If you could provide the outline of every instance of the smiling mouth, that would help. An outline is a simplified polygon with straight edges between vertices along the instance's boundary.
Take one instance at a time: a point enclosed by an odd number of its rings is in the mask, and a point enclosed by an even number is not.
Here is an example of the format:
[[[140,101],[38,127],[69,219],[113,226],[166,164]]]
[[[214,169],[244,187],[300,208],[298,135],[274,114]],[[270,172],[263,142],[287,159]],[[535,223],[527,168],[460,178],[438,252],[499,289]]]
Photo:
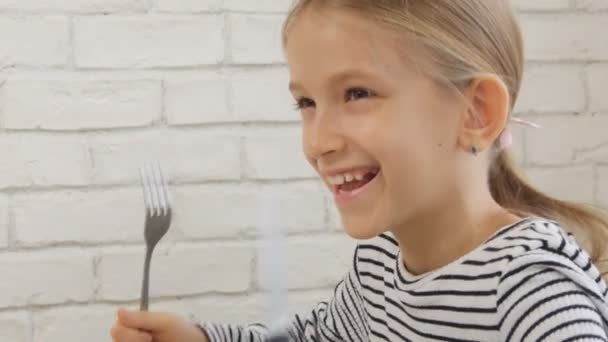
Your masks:
[[[328,181],[334,193],[349,193],[361,188],[373,180],[378,174],[380,170],[379,168],[371,168],[356,172],[348,172],[334,176],[328,177]]]

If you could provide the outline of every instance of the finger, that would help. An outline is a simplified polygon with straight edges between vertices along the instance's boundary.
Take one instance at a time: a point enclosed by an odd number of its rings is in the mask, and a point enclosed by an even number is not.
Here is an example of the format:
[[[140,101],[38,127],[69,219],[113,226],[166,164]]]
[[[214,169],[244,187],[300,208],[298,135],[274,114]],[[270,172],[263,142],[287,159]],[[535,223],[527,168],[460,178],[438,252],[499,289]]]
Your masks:
[[[170,316],[163,313],[158,313],[139,311],[129,311],[121,308],[118,313],[118,319],[121,324],[127,327],[135,329],[148,331],[153,333],[165,331],[170,324],[171,320]]]
[[[152,342],[152,336],[148,333],[124,327],[119,325],[115,325],[111,333],[114,342]]]

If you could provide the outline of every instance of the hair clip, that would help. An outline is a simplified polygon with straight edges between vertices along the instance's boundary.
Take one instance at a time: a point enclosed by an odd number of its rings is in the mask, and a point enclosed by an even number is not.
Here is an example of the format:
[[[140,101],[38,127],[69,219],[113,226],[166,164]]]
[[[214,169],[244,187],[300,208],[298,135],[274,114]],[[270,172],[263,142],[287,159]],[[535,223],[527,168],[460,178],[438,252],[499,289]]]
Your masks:
[[[513,143],[513,136],[511,131],[507,126],[499,137],[498,142],[498,146],[501,150],[510,148]],[[508,121],[518,124],[534,128],[538,128],[542,127],[539,124],[526,120],[517,117],[513,117]]]

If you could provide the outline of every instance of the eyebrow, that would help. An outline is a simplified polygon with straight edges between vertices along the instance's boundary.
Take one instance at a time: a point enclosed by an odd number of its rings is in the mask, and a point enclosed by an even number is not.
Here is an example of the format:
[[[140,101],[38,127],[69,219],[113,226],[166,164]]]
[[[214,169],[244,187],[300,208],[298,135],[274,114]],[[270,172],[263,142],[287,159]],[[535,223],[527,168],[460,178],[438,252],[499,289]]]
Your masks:
[[[333,84],[343,82],[346,80],[353,78],[365,78],[376,77],[372,73],[364,71],[360,69],[356,69],[352,68],[353,69],[346,69],[342,71],[336,73],[329,77],[329,84]],[[289,86],[289,90],[292,91],[298,90],[302,90],[303,88],[299,83],[294,81],[290,81]]]

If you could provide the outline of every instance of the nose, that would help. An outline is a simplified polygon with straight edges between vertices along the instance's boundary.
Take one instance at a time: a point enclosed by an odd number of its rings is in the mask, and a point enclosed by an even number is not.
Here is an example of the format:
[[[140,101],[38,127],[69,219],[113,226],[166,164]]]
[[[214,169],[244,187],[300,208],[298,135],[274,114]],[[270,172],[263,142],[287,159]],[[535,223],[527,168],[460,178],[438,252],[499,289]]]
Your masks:
[[[310,159],[315,161],[325,156],[341,151],[345,148],[346,143],[340,127],[337,115],[324,111],[317,110],[313,118],[307,122],[304,122],[303,129],[303,144],[306,156]]]

